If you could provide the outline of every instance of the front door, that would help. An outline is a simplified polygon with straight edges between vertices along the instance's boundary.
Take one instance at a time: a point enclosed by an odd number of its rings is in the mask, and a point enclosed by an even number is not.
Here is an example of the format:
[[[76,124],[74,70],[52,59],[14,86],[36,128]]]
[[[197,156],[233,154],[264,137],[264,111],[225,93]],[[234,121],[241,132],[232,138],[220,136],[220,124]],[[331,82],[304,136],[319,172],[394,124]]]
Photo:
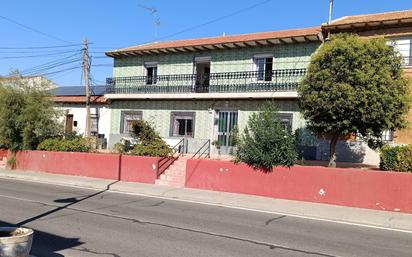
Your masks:
[[[218,114],[218,122],[217,127],[218,134],[217,132],[218,141],[221,151],[222,154],[229,154],[233,145],[233,129],[238,126],[238,112],[236,111],[219,111]]]
[[[66,114],[65,130],[66,133],[70,133],[73,132],[73,116],[72,114],[68,114],[67,116]]]

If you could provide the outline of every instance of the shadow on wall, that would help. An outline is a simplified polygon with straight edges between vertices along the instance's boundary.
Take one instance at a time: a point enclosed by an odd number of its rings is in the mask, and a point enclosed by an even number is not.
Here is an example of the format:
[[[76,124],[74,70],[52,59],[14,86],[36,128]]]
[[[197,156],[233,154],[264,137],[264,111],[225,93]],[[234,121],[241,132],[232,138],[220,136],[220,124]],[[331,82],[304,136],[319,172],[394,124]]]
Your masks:
[[[330,140],[322,139],[318,139],[312,132],[304,128],[302,128],[295,131],[298,135],[298,149],[300,154],[305,160],[309,160],[328,161],[330,156]],[[337,161],[342,162],[363,163],[368,149],[367,143],[363,141],[359,140],[353,141],[339,141],[336,147],[337,157]]]
[[[366,143],[362,141],[338,141],[336,148],[337,157],[337,161],[341,162],[364,163],[367,147],[368,147]],[[329,147],[330,141],[321,139],[318,141],[317,154],[317,159],[324,161],[329,160],[330,154],[329,152],[330,146]]]

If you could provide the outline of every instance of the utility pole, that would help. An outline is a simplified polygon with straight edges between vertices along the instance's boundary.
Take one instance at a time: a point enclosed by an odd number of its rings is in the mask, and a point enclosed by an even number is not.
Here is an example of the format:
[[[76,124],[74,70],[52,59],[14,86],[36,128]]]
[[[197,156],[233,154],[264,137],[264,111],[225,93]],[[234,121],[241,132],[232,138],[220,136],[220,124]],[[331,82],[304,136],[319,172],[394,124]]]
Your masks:
[[[86,37],[84,40],[83,59],[83,63],[84,77],[86,90],[86,120],[85,137],[90,137],[91,135],[91,124],[90,105],[90,96],[91,92],[90,87],[90,74],[89,76],[90,70],[89,56],[88,49],[88,43]]]

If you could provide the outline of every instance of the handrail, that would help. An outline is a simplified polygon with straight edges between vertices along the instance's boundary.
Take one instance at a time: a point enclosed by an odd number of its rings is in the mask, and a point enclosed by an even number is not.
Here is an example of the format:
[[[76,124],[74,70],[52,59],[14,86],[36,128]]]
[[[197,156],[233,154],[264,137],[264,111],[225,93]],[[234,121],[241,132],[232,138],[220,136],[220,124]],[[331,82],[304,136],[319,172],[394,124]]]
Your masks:
[[[211,143],[210,144],[210,139],[206,141],[198,150],[191,158],[191,159],[195,159],[196,155],[200,154],[199,155],[198,159],[200,159],[203,155],[203,153],[204,155],[207,151],[206,158],[210,158],[210,149],[211,151],[210,147]],[[207,148],[204,147],[207,146]]]
[[[171,150],[172,150],[172,152],[171,156],[167,156],[162,158],[158,161],[157,169],[158,169],[157,173],[157,177],[158,177],[169,167],[174,163],[174,161],[184,154],[185,139],[183,137]],[[178,152],[179,153],[175,158],[175,154]]]

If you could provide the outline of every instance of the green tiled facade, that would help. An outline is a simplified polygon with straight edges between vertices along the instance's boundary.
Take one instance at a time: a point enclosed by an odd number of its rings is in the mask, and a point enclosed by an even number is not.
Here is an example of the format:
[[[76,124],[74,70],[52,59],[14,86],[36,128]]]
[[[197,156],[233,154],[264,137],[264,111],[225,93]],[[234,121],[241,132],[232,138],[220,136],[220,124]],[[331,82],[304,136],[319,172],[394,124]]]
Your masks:
[[[311,56],[319,47],[320,43],[301,43],[297,44],[287,44],[270,47],[258,47],[237,49],[225,50],[205,51],[192,53],[178,53],[172,54],[152,55],[133,57],[115,59],[113,77],[141,76],[145,76],[144,62],[158,62],[158,75],[188,74],[192,74],[194,70],[193,62],[195,57],[201,57],[206,56],[211,57],[211,73],[226,72],[251,71],[255,70],[254,65],[253,56],[257,54],[274,54],[274,69],[289,69],[306,68]]]
[[[210,139],[213,135],[213,122],[215,110],[238,110],[239,116],[238,125],[240,129],[244,128],[251,113],[257,111],[267,100],[196,100],[179,101],[163,100],[144,100],[140,101],[114,101],[111,106],[112,110],[111,119],[111,134],[120,134],[120,120],[122,111],[142,111],[142,118],[153,123],[162,137],[170,137],[170,118],[171,112],[196,112],[194,137],[198,139]],[[299,112],[297,101],[291,100],[283,100],[281,101],[273,101],[278,107],[280,113],[293,113],[293,129],[303,127],[305,123]]]
[[[299,43],[295,44],[282,44],[269,47],[252,47],[237,49],[232,49],[186,53],[147,55],[136,57],[118,58],[114,60],[114,66],[113,77],[145,76],[145,62],[156,62],[159,75],[194,74],[194,61],[196,57],[211,57],[210,68],[210,73],[249,71],[255,70],[254,56],[261,54],[273,54],[273,70],[286,69],[297,69],[306,68],[310,61],[310,57],[319,47],[321,43]],[[143,119],[152,122],[162,137],[170,137],[171,112],[195,112],[194,140],[216,140],[216,129],[215,125],[216,112],[220,110],[231,110],[238,111],[238,124],[240,131],[244,128],[251,113],[257,111],[268,99],[237,100],[228,98],[223,100],[197,100],[193,99],[181,100],[162,99],[152,100],[113,100],[111,106],[112,110],[111,119],[111,135],[117,135],[121,134],[121,111],[141,111]],[[300,113],[296,99],[284,100],[272,99],[278,106],[280,112],[293,114],[292,126],[293,130],[304,127],[305,122]],[[118,140],[119,136],[113,136],[109,145],[114,145],[113,139]]]

